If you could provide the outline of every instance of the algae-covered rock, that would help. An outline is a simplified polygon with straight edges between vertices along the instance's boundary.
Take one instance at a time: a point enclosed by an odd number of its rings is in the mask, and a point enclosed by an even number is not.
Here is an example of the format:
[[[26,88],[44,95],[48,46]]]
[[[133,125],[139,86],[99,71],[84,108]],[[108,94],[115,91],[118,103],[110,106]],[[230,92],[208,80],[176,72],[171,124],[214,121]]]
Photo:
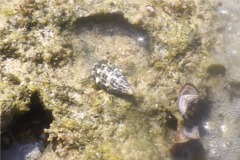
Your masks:
[[[1,129],[7,128],[9,119],[23,111],[26,113],[30,95],[37,92],[45,110],[52,112],[53,118],[50,128],[46,128],[44,132],[48,134],[49,145],[42,159],[50,159],[51,156],[68,159],[169,159],[169,149],[172,145],[174,130],[168,128],[169,112],[175,119],[179,120],[180,115],[177,110],[176,101],[178,91],[185,82],[190,82],[198,87],[202,85],[202,79],[205,75],[204,62],[209,56],[206,51],[212,39],[204,36],[206,32],[200,31],[210,25],[214,16],[211,12],[204,18],[203,13],[209,10],[209,6],[204,3],[187,0],[181,1],[116,1],[60,0],[53,1],[41,0],[10,1],[4,0],[0,6],[0,49],[1,71],[2,75],[0,84],[1,88]],[[107,60],[120,68],[135,92],[132,96],[121,96],[108,93],[95,86],[91,73],[95,62],[103,60]],[[204,88],[200,88],[200,93],[204,95]],[[150,12],[147,6],[151,6]]]
[[[0,91],[1,95],[0,99],[1,115],[0,113],[1,127],[1,133],[3,133],[6,129],[15,115],[20,115],[28,111],[29,109],[27,106],[29,105],[30,99],[30,93],[29,91],[24,84],[20,84],[18,81],[18,78],[13,75],[4,75],[0,73],[1,74],[0,76],[2,80],[0,83]],[[7,81],[8,79],[10,82],[9,84]]]

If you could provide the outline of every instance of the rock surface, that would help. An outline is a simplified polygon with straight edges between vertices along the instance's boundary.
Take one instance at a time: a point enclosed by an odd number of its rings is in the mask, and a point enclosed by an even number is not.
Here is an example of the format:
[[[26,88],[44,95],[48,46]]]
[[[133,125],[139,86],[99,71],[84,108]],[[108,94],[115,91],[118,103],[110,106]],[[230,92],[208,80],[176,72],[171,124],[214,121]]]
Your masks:
[[[19,115],[28,111],[29,100],[31,95],[37,92],[45,109],[51,111],[53,116],[53,121],[45,131],[48,135],[49,144],[42,159],[48,159],[54,157],[69,159],[122,159],[129,160],[152,159],[170,159],[169,150],[171,148],[175,130],[167,128],[169,112],[181,123],[181,115],[177,112],[176,102],[179,89],[187,82],[194,84],[199,90],[201,96],[205,97],[205,85],[203,80],[207,78],[206,67],[210,62],[209,50],[214,40],[214,36],[209,29],[213,22],[217,4],[214,0],[209,2],[188,0],[160,1],[141,0],[137,1],[107,0],[101,1],[79,0],[58,0],[54,1],[40,0],[27,0],[23,1],[13,0],[4,0],[0,5],[0,79],[1,132],[5,132],[11,120],[15,115]],[[128,79],[134,90],[134,97],[120,97],[109,94],[94,86],[94,82],[91,75],[93,64],[101,60],[109,60],[121,68]]]

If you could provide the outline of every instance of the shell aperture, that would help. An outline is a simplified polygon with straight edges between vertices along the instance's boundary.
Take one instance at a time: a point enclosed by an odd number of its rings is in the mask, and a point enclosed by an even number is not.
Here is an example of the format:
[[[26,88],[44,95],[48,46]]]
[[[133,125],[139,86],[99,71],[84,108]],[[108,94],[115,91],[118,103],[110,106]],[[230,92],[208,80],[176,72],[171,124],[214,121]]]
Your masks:
[[[181,114],[185,119],[189,119],[189,117],[193,116],[195,111],[196,111],[199,100],[199,94],[196,88],[192,85],[188,83],[181,88],[178,99],[178,105],[179,111]]]

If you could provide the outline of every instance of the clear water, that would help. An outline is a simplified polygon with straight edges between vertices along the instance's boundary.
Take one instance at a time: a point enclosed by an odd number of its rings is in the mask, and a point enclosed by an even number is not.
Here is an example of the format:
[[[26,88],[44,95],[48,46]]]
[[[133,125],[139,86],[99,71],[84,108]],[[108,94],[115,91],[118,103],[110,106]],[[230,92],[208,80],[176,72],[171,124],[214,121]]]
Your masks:
[[[213,88],[210,96],[211,106],[211,110],[210,115],[208,120],[204,122],[203,126],[206,131],[206,135],[203,136],[201,140],[203,144],[207,154],[208,160],[236,160],[240,159],[240,98],[239,94],[240,90],[240,0],[223,0],[218,10],[218,19],[215,24],[218,29],[217,32],[217,41],[214,47],[213,54],[212,56],[215,64],[215,62],[223,64],[227,70],[225,76],[215,77],[214,79],[217,83]]]

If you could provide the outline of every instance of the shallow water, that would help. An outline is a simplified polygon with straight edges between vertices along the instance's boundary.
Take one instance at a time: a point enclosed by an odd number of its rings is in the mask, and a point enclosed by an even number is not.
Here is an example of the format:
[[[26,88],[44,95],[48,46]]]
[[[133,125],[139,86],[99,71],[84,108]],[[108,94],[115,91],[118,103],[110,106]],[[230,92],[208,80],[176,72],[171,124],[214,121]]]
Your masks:
[[[104,138],[111,134],[111,130],[116,126],[118,135],[115,136],[116,141],[110,144],[101,145],[103,151],[108,152],[114,155],[115,151],[120,152],[125,156],[124,159],[158,159],[167,152],[165,148],[173,144],[162,144],[162,136],[172,138],[173,133],[176,129],[177,119],[174,119],[172,130],[166,133],[163,123],[165,112],[159,108],[169,106],[168,102],[162,101],[161,98],[165,98],[161,87],[165,84],[167,88],[178,81],[168,82],[178,76],[182,84],[185,80],[180,79],[186,75],[176,75],[173,69],[171,77],[166,82],[161,80],[165,77],[148,67],[149,45],[149,38],[146,33],[135,28],[131,28],[128,23],[115,23],[115,21],[106,26],[105,23],[95,22],[97,23],[87,22],[76,31],[69,39],[73,38],[73,46],[75,43],[75,48],[74,53],[85,53],[74,60],[74,64],[60,69],[45,71],[45,73],[53,74],[51,81],[61,87],[63,83],[70,88],[72,87],[81,93],[70,92],[69,96],[76,104],[85,103],[84,97],[84,93],[93,95],[97,92],[92,89],[91,84],[90,72],[93,63],[99,59],[109,59],[116,62],[129,78],[130,82],[135,83],[135,90],[143,95],[140,105],[128,112],[122,123],[122,118],[125,113],[125,109],[103,103],[99,108],[103,107],[105,110],[101,111],[104,116],[99,118],[99,116],[92,116],[94,112],[90,104],[85,107],[73,106],[69,107],[70,112],[68,116],[77,122],[79,128],[85,130],[95,125],[98,121],[100,126],[104,126],[102,130],[99,126],[99,131],[93,130],[96,135],[102,134]],[[240,48],[238,44],[240,39],[239,21],[240,15],[239,9],[240,0],[230,1],[224,0],[218,10],[218,18],[213,29],[218,28],[217,33],[217,40],[212,55],[214,62],[223,64],[227,70],[225,76],[219,75],[214,76],[209,79],[209,100],[211,104],[207,105],[209,116],[203,120],[202,125],[204,132],[200,141],[192,141],[188,142],[189,145],[182,144],[177,150],[175,159],[199,159],[219,160],[226,159],[235,160],[240,158],[240,147],[239,143],[240,131],[239,126],[240,98],[240,73],[239,68],[240,56],[239,54]],[[107,102],[109,95],[103,93],[96,96],[98,98],[104,97]],[[117,105],[124,102],[118,98],[114,99]],[[44,79],[45,74],[36,76],[38,80]],[[118,149],[106,150],[109,146],[117,146]],[[119,124],[114,123],[113,128],[107,127],[113,122],[117,121]],[[171,111],[166,110],[168,114],[175,118]],[[84,142],[86,146],[90,144],[87,138]],[[100,149],[93,156],[99,156]],[[86,85],[78,80],[87,81]],[[175,90],[170,91],[175,97]],[[110,118],[119,116],[117,120]],[[53,95],[46,91],[46,95]],[[14,146],[10,152],[14,153]],[[90,154],[87,149],[85,155]],[[126,107],[131,106],[126,102]],[[144,96],[149,94],[150,92],[152,96]],[[53,136],[55,131],[50,132]],[[84,126],[85,121],[89,123]],[[49,99],[57,98],[53,96]],[[34,144],[31,149],[35,149]],[[115,59],[122,60],[117,62]],[[24,150],[25,146],[21,146]],[[26,155],[25,151],[22,155]],[[27,153],[33,152],[30,150]],[[20,146],[17,144],[16,148]]]
[[[227,70],[224,76],[220,76],[212,77],[210,81],[215,82],[210,84],[212,89],[210,92],[209,99],[211,102],[211,111],[209,117],[210,118],[203,123],[203,127],[206,131],[206,133],[201,140],[203,144],[207,154],[208,160],[235,160],[240,159],[240,99],[239,93],[240,91],[240,44],[239,46],[240,38],[240,0],[235,0],[229,1],[225,0],[221,2],[221,5],[218,9],[218,19],[215,23],[218,29],[217,32],[217,40],[212,55],[214,63],[220,63],[224,65]]]

